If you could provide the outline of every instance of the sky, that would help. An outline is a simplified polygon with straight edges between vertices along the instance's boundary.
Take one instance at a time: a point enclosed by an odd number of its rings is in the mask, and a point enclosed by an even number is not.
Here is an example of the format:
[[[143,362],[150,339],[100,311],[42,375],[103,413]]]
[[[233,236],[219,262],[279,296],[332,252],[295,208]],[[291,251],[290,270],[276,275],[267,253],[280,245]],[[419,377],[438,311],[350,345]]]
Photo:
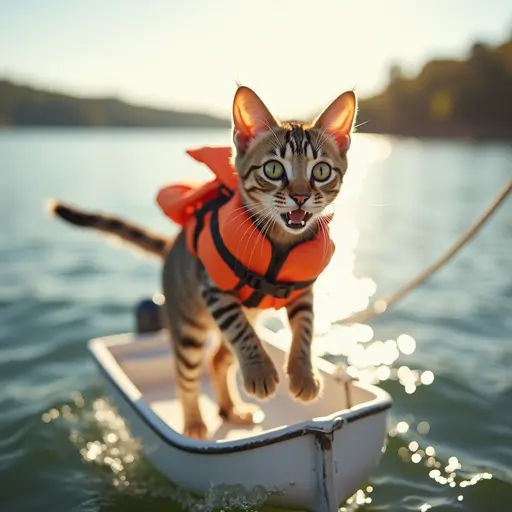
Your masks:
[[[430,58],[463,57],[476,39],[495,43],[512,34],[512,4],[506,0],[297,0],[149,0],[136,2],[132,0],[0,0],[0,77],[74,94],[100,96],[115,96],[133,103],[229,115],[237,81],[254,89],[278,118],[301,117],[322,108],[344,90],[354,88],[361,98],[377,92],[386,85],[389,66],[393,63],[401,64],[406,71],[415,72]]]

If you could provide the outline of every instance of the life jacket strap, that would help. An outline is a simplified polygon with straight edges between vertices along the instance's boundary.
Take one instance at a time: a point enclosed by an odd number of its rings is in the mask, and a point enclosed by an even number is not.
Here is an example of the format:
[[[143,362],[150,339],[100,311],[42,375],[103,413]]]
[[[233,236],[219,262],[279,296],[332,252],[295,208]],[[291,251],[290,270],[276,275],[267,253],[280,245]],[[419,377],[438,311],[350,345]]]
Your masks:
[[[207,203],[195,213],[196,219],[196,223],[193,235],[193,249],[197,254],[199,237],[204,227],[205,216],[208,212],[219,209],[223,205],[229,201],[233,195],[232,191],[223,185],[221,184],[218,189],[220,195]]]
[[[224,242],[220,233],[219,222],[219,209],[214,207],[210,220],[210,228],[215,247],[220,256],[233,272],[239,280],[238,283],[233,291],[239,291],[242,287],[246,285],[255,290],[251,295],[243,304],[247,307],[257,307],[265,296],[270,296],[280,299],[285,299],[289,297],[293,291],[306,288],[314,284],[315,280],[287,282],[281,281],[275,281],[275,277],[284,263],[285,259],[280,257],[275,258],[277,264],[270,263],[269,268],[272,268],[272,275],[262,276],[253,272],[249,269],[229,251]]]
[[[295,289],[295,283],[277,283],[269,282],[268,280],[261,276],[252,272],[245,267],[244,268],[243,272],[236,272],[237,277],[240,279],[234,291],[237,291],[246,285],[252,288],[263,295],[270,295],[276,298],[284,299],[288,298]]]

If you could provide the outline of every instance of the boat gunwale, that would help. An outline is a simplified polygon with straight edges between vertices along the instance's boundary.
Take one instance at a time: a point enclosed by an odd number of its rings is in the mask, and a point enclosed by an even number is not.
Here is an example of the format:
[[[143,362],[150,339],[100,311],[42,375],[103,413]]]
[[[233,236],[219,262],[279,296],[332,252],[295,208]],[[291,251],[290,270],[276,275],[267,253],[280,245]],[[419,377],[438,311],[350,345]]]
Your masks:
[[[89,341],[88,347],[97,366],[116,390],[119,396],[136,414],[164,443],[184,452],[202,454],[221,454],[241,452],[309,435],[328,434],[352,422],[381,413],[391,408],[392,404],[391,396],[381,388],[355,380],[352,384],[374,395],[374,399],[354,407],[337,411],[329,415],[271,429],[247,438],[224,441],[202,441],[183,436],[160,418],[145,400],[139,400],[144,396],[122,369],[118,361],[111,352],[110,347],[133,343],[133,341],[118,341],[123,338],[132,340],[145,338],[149,339],[157,337],[158,333],[153,333],[141,336],[135,333],[124,333],[116,335],[96,338]],[[336,366],[323,358],[316,357],[321,370],[331,375],[335,374]],[[264,328],[263,340],[279,349],[283,348],[272,331]]]

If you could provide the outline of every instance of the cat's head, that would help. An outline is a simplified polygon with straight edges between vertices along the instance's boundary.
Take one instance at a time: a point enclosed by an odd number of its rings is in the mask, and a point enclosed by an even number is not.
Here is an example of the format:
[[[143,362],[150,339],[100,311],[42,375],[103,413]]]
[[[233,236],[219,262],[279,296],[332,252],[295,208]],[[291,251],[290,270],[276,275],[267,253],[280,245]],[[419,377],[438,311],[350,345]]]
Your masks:
[[[355,95],[351,90],[341,94],[313,122],[281,122],[275,118],[255,92],[243,85],[236,90],[233,105],[233,119],[234,163],[240,178],[240,189],[245,206],[260,230],[284,242],[291,242],[298,237],[303,239],[316,234],[328,209],[339,193],[348,164],[347,157],[358,104]]]

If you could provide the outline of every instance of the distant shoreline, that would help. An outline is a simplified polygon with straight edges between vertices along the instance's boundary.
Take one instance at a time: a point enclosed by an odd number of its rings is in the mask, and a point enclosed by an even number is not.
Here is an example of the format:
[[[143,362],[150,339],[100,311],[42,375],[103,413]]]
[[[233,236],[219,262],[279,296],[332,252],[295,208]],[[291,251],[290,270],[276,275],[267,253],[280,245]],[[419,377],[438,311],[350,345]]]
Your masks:
[[[28,131],[35,130],[40,131],[44,130],[53,131],[60,131],[64,130],[69,131],[121,131],[138,130],[167,131],[171,130],[188,131],[208,131],[217,130],[222,131],[230,128],[230,125],[222,126],[196,126],[186,125],[182,126],[178,125],[161,126],[141,125],[131,125],[127,126],[119,125],[35,125],[0,125],[0,132],[4,131]]]
[[[231,126],[137,126],[75,125],[7,125],[0,127],[0,134],[11,132],[44,132],[48,133],[64,131],[68,133],[77,132],[119,132],[142,131],[152,132],[177,131],[183,132],[216,131],[228,131]],[[494,133],[490,130],[479,130],[473,126],[471,130],[450,130],[448,126],[443,129],[419,132],[413,130],[405,132],[379,130],[357,130],[357,134],[388,136],[403,139],[410,139],[440,141],[468,141],[477,143],[492,142],[508,143],[512,144],[512,128],[508,132]]]
[[[228,128],[230,124],[229,120],[214,115],[197,112],[162,109],[131,104],[116,98],[102,98],[80,97],[37,89],[5,80],[0,80],[0,127],[58,127],[62,128],[81,127],[129,127],[138,128],[142,127],[189,128]]]
[[[495,46],[475,42],[470,48],[466,59],[434,59],[426,63],[416,76],[406,76],[398,66],[391,66],[389,73],[389,83],[383,91],[371,97],[360,98],[356,132],[406,138],[420,139],[512,142],[512,103],[509,98],[512,87],[512,37]],[[79,97],[59,92],[44,90],[0,79],[0,131],[59,130],[150,130],[161,129],[194,130],[231,129],[231,118],[205,113],[137,105],[112,97]]]

